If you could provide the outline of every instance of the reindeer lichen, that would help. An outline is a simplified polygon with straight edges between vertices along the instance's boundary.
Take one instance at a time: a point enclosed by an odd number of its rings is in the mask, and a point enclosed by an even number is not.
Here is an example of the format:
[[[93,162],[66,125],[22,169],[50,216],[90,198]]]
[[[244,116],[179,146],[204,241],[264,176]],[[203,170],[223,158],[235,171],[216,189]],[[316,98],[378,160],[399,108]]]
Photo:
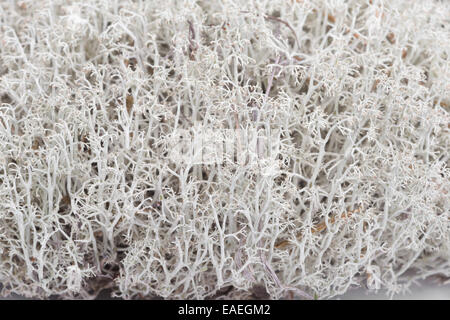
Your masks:
[[[331,298],[357,286],[386,290],[389,295],[400,293],[419,280],[433,276],[450,278],[449,158],[450,52],[450,2],[434,0],[197,0],[37,0],[11,1],[0,1],[0,293],[4,296],[14,293],[29,297],[95,298],[103,289],[110,289],[115,297],[184,299],[227,298]]]

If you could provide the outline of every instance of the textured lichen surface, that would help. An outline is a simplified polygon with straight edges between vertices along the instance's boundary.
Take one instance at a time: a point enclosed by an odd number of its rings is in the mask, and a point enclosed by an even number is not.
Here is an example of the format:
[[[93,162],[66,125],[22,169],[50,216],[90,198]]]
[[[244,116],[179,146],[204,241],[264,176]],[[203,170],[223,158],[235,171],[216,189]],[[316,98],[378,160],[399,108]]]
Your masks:
[[[121,298],[203,299],[208,298],[330,298],[357,286],[386,290],[390,294],[401,292],[420,279],[435,276],[446,279],[450,276],[449,163],[450,49],[450,1],[375,0],[210,0],[200,1],[150,0],[47,0],[5,1],[0,3],[0,294],[14,293],[29,297],[93,298],[105,287]],[[214,137],[223,133],[241,134],[258,132],[256,149],[236,143],[236,153],[215,162],[200,163],[173,151],[173,142],[179,133],[193,130],[199,135]],[[275,138],[277,152],[267,152],[262,136]]]

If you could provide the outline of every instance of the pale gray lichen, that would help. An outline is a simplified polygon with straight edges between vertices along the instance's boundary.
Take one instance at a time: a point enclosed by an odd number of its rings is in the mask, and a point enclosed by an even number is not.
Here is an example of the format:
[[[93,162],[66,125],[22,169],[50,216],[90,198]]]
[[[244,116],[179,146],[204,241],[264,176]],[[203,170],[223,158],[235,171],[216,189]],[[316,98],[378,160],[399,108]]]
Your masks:
[[[334,297],[357,285],[375,290],[386,289],[389,294],[401,293],[417,280],[433,276],[450,277],[449,167],[450,41],[450,1],[420,0],[207,0],[203,1],[161,0],[35,0],[0,1],[0,282],[3,296],[14,293],[29,297],[91,298],[107,287],[121,298],[245,298]],[[254,150],[238,141],[236,154],[208,164],[191,161],[173,150],[173,137],[196,128],[205,136],[215,137],[212,132],[258,133]],[[267,156],[263,136],[275,136],[277,152]]]

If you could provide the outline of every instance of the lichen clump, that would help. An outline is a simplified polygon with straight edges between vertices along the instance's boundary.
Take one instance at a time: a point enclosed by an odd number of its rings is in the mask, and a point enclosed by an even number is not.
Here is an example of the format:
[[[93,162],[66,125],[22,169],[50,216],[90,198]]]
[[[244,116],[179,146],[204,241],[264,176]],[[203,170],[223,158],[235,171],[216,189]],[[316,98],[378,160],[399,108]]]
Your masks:
[[[417,281],[432,276],[450,278],[449,160],[450,52],[450,1],[420,0],[206,0],[202,1],[164,0],[29,0],[0,2],[0,286],[2,296],[14,293],[29,297],[95,298],[102,289],[110,289],[114,297],[186,299],[225,298],[330,298],[358,286],[399,294]],[[213,157],[199,158],[189,152],[199,146],[197,137]],[[218,153],[226,138],[231,140],[232,152]],[[212,138],[209,150],[203,143],[205,138]]]

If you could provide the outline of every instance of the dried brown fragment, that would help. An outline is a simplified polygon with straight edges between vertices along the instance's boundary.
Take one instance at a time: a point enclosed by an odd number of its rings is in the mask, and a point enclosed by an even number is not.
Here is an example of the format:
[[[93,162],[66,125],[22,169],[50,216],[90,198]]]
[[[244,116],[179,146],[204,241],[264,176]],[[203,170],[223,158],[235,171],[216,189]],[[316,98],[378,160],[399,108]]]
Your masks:
[[[327,18],[329,22],[334,24],[336,21],[336,20],[335,16],[334,16],[330,14],[329,13]]]
[[[128,68],[129,66],[132,71],[136,71],[137,63],[137,59],[133,57],[129,59],[124,59],[124,63],[127,68]]]
[[[364,256],[367,252],[367,247],[363,247],[361,250],[360,258],[363,258]]]
[[[42,138],[38,137],[36,137],[33,141],[31,148],[34,150],[38,150],[43,144],[43,142]]]
[[[103,237],[103,232],[101,231],[97,231],[95,232],[94,233],[94,237],[99,238]]]
[[[128,94],[126,98],[126,108],[128,113],[130,114],[134,103],[134,99],[132,95],[130,94]]]
[[[395,42],[395,34],[391,32],[387,34],[386,39],[392,44],[396,43]]]
[[[372,280],[372,274],[370,272],[366,272],[367,283],[371,282]]]
[[[62,213],[67,212],[68,208],[69,210],[71,206],[71,200],[69,195],[65,195],[60,201],[59,205],[59,209],[58,213]]]
[[[88,146],[89,142],[88,136],[89,135],[85,134],[80,137],[79,136],[79,141],[82,143],[78,146],[78,150],[81,151],[81,150],[88,153],[89,154],[91,154],[91,150]]]
[[[447,109],[448,108],[450,107],[450,104],[444,101],[440,101],[440,102],[436,99],[435,99],[433,104],[434,106],[438,104],[442,107]]]
[[[252,293],[252,297],[257,300],[266,300],[270,298],[270,296],[267,291],[264,285],[260,284],[256,284],[252,287],[251,291]]]
[[[372,92],[376,91],[378,86],[380,82],[380,79],[376,79],[374,82],[371,91],[372,89]]]
[[[71,201],[70,196],[68,195],[66,195],[61,199],[60,204],[61,205],[70,205]]]
[[[406,48],[402,49],[402,56],[401,54],[402,59],[405,59],[407,55],[407,53],[408,53]]]

